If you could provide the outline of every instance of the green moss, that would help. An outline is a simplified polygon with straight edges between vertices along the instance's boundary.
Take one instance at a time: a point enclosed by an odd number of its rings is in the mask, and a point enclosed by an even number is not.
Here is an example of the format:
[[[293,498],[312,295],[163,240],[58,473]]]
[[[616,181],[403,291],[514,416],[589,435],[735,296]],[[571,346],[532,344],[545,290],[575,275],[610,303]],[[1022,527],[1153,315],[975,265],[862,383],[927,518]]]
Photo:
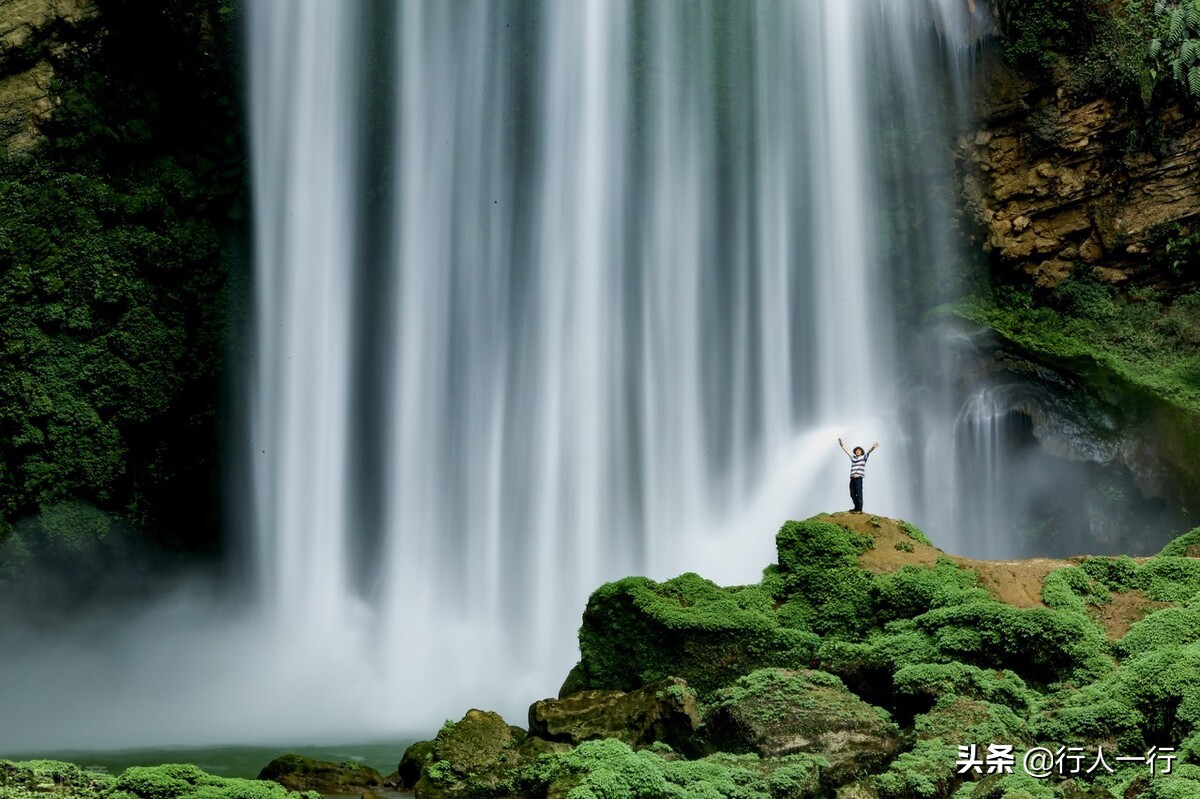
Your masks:
[[[1200,383],[1197,379],[1196,351],[1200,343],[1200,303],[1143,289],[1136,297],[1126,297],[1110,286],[1100,284],[1084,270],[1080,270],[1055,288],[1048,300],[1035,299],[1028,290],[1016,287],[997,287],[989,293],[974,296],[954,305],[953,313],[990,328],[1031,353],[1057,361],[1080,365],[1088,361],[1190,414],[1200,413]]]
[[[932,636],[935,645],[946,658],[988,668],[1011,669],[1027,680],[1045,684],[1071,679],[1090,681],[1112,669],[1112,663],[1107,654],[1108,645],[1103,628],[1084,614],[1066,610],[1015,608],[991,599],[931,610],[915,619],[918,629]]]
[[[1048,607],[1072,610],[1083,613],[1088,605],[1099,605],[1111,602],[1111,596],[1102,584],[1097,584],[1084,568],[1073,566],[1056,570],[1047,575],[1043,583],[1042,600]]]
[[[1064,795],[1058,787],[1044,779],[1040,780],[1020,772],[1019,766],[1013,774],[989,776],[973,786],[968,796],[972,799],[1060,799]]]
[[[0,761],[0,785],[9,791],[10,799],[33,799],[52,789],[61,796],[77,799],[321,799],[315,792],[296,793],[270,781],[229,778],[212,775],[191,764],[168,764],[151,767],[130,767],[117,776],[84,771],[73,764],[52,761],[30,761],[20,762]]]
[[[871,612],[871,575],[859,567],[858,555],[875,545],[872,538],[824,521],[811,519],[804,521],[787,521],[776,535],[779,569],[787,599],[782,614],[787,623],[806,626],[821,635],[862,636],[874,623]]]
[[[938,699],[929,712],[919,716],[914,720],[913,729],[920,738],[976,743],[980,745],[993,744],[1025,744],[1033,739],[1028,723],[1010,708],[1002,705],[960,696],[946,695]]]
[[[935,738],[918,740],[911,751],[900,754],[894,759],[886,771],[869,781],[878,793],[880,799],[939,799],[947,795],[956,781],[954,765],[957,751],[955,747]]]
[[[1182,646],[1166,646],[1139,654],[1124,662],[1119,669],[1100,681],[1047,701],[1041,711],[1043,716],[1034,727],[1041,736],[1050,740],[1090,742],[1116,739],[1126,754],[1140,754],[1150,745],[1177,745],[1200,729],[1200,642]]]
[[[1159,556],[1176,557],[1200,557],[1200,526],[1168,543],[1160,552]]]
[[[1166,608],[1155,612],[1133,625],[1123,638],[1115,644],[1115,650],[1122,657],[1133,657],[1162,647],[1193,643],[1200,639],[1200,606],[1187,608]]]
[[[0,425],[7,443],[0,455],[0,532],[27,519],[19,554],[5,545],[10,583],[35,561],[44,568],[61,564],[76,584],[94,581],[87,552],[68,561],[72,546],[102,538],[112,520],[150,536],[169,538],[173,546],[215,544],[219,499],[217,419],[231,327],[226,297],[229,242],[237,237],[244,184],[240,113],[234,70],[234,26],[218,11],[223,0],[181,0],[152,14],[132,0],[101,0],[95,18],[60,27],[61,42],[36,41],[22,58],[53,60],[55,111],[43,128],[47,138],[31,151],[0,159]]]
[[[1137,586],[1136,579],[1139,568],[1138,564],[1127,555],[1116,557],[1093,557],[1085,559],[1080,566],[1089,576],[1111,591],[1123,591]]]
[[[909,537],[919,543],[929,546],[933,546],[932,542],[928,538],[918,527],[906,521],[899,521],[899,528]]]
[[[948,559],[940,557],[934,567],[905,566],[895,572],[876,576],[873,582],[873,601],[874,611],[879,621],[884,622],[915,617],[932,609],[988,598],[987,592],[978,586],[978,576],[972,571],[960,568]]]
[[[753,756],[721,754],[694,761],[667,761],[648,749],[635,752],[618,740],[586,741],[570,752],[543,757],[521,774],[520,783],[524,795],[544,795],[548,792],[573,799],[780,799],[784,797],[803,799],[818,796],[821,759],[803,754],[765,761]]]
[[[935,700],[948,696],[958,696],[1006,706],[1023,714],[1029,710],[1037,698],[1037,694],[1027,687],[1024,681],[1014,672],[1007,670],[987,670],[960,663],[935,664],[934,662],[903,667],[893,677],[894,692],[898,697],[927,698],[931,706]]]
[[[1138,572],[1137,581],[1150,599],[1178,604],[1187,603],[1200,594],[1200,560],[1181,557],[1159,556],[1143,564]]]
[[[628,691],[670,676],[682,677],[702,696],[757,668],[772,666],[800,668],[810,664],[820,639],[813,633],[784,626],[774,611],[766,590],[724,589],[691,573],[660,584],[645,578],[629,578],[602,586],[589,599],[580,631],[580,673],[583,686]]]

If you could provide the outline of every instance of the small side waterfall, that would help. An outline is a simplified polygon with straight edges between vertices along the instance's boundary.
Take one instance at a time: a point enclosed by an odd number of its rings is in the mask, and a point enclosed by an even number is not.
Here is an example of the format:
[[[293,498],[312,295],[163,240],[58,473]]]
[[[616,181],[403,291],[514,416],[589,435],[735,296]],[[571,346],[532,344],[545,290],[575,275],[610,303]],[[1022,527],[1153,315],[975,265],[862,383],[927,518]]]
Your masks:
[[[974,20],[967,2],[749,3],[418,1],[392,7],[258,0],[249,7],[258,279],[258,339],[253,447],[258,580],[281,625],[322,641],[331,630],[355,626],[381,657],[381,686],[399,685],[400,708],[429,719],[469,701],[502,703],[551,692],[574,660],[572,634],[588,592],[602,581],[637,572],[663,578],[691,568],[720,581],[753,581],[772,555],[772,532],[783,519],[846,506],[845,474],[836,436],[888,438],[872,466],[868,501],[894,515],[921,516],[917,496],[903,476],[906,443],[898,422],[897,382],[915,364],[894,322],[895,265],[879,255],[896,234],[883,222],[896,202],[920,208],[930,229],[944,224],[950,211],[918,164],[887,175],[883,133],[923,135],[938,124],[904,114],[946,114],[929,94],[929,66],[970,46]],[[936,233],[901,261],[901,268],[948,270],[949,246]],[[370,78],[393,88],[385,101],[360,92]],[[945,148],[919,152],[950,169]]]

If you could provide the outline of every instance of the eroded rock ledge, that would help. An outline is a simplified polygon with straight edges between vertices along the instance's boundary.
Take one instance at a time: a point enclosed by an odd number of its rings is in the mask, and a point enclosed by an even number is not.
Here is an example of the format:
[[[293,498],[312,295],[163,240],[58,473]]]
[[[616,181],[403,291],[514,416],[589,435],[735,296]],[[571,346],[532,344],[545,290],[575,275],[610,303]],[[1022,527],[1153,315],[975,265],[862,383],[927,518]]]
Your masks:
[[[1062,86],[1037,84],[1017,74],[994,53],[981,63],[976,104],[981,126],[961,140],[958,154],[964,176],[964,197],[971,212],[984,231],[983,247],[1004,265],[1029,274],[1039,287],[1051,287],[1069,275],[1078,263],[1092,266],[1100,280],[1119,283],[1133,278],[1166,283],[1171,277],[1148,273],[1147,257],[1155,229],[1172,222],[1192,227],[1200,218],[1200,121],[1177,105],[1158,112],[1155,120],[1138,120],[1108,99],[1073,95]],[[1133,143],[1139,140],[1135,127],[1146,122],[1161,133],[1162,153],[1148,152]]]

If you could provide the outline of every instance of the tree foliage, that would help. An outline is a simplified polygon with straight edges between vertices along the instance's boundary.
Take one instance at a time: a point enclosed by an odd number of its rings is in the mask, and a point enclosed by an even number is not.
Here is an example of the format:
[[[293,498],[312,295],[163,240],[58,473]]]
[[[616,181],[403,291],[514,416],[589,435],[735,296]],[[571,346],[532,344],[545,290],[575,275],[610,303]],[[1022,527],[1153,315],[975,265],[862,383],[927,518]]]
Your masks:
[[[64,541],[84,530],[103,536],[110,516],[171,544],[212,542],[219,384],[228,331],[226,295],[229,247],[243,190],[242,159],[228,11],[214,0],[186,0],[152,11],[129,0],[100,0],[98,18],[67,29],[62,47],[24,54],[54,64],[57,108],[34,151],[0,159],[0,437],[0,578],[21,570],[20,558],[36,555],[56,536]],[[42,519],[38,525],[16,525],[29,517]]]

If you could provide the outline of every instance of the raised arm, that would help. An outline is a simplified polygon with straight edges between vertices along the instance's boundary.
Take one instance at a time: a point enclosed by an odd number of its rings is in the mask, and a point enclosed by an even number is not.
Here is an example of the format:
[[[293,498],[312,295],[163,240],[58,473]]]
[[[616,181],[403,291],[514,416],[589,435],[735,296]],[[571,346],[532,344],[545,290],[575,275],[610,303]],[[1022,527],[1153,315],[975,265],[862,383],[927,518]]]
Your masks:
[[[842,438],[838,437],[838,443],[843,451],[848,457],[852,457],[851,453],[848,451],[844,445]]]
[[[869,449],[866,454],[868,454],[868,455],[876,449],[877,449],[879,445],[878,442],[874,442]]]

